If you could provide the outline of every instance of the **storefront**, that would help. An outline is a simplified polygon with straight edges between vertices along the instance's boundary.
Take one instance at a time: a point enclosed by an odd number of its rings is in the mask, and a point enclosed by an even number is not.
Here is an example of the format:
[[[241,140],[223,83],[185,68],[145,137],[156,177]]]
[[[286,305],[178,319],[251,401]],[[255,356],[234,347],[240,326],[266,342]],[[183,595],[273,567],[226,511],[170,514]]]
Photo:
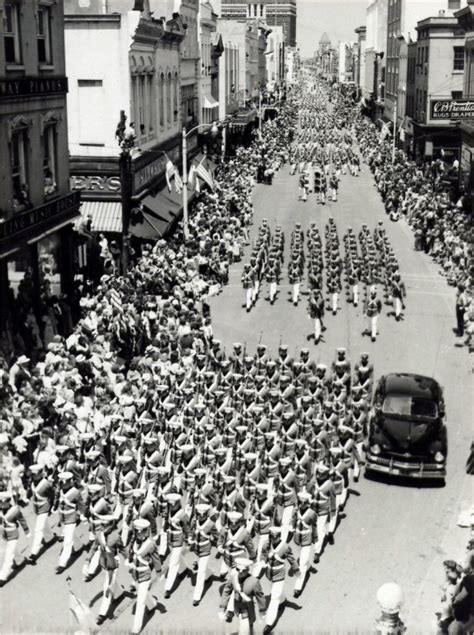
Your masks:
[[[60,300],[63,295],[73,296],[75,276],[79,269],[79,242],[73,229],[74,222],[79,213],[80,193],[68,194],[46,204],[30,210],[18,213],[0,225],[0,254],[1,302],[0,321],[1,331],[11,339],[18,335],[18,329],[32,309],[37,321],[49,321],[48,314],[55,302]],[[66,331],[66,325],[57,324],[53,329],[60,333]]]

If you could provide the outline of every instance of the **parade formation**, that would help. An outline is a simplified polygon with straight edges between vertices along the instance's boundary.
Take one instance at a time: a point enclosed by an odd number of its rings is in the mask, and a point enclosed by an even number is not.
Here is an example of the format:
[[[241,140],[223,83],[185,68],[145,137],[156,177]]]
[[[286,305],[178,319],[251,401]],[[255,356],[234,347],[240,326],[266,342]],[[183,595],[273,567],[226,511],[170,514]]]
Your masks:
[[[237,620],[240,633],[251,632],[258,612],[264,634],[273,631],[288,595],[306,604],[314,601],[305,589],[342,523],[352,522],[344,510],[363,469],[372,414],[372,391],[376,374],[371,358],[384,309],[403,328],[404,312],[411,309],[399,261],[384,225],[406,219],[417,248],[431,254],[451,285],[457,285],[457,334],[472,347],[472,266],[464,244],[471,222],[438,186],[437,178],[399,153],[392,163],[391,148],[349,97],[318,82],[295,89],[274,120],[267,121],[249,146],[220,168],[217,187],[201,192],[190,218],[191,237],[185,243],[182,233],[143,247],[141,256],[124,276],[107,275],[81,299],[81,319],[70,337],[55,336],[40,353],[2,360],[0,398],[2,471],[0,513],[4,545],[0,574],[2,588],[33,567],[44,567],[44,554],[57,540],[61,542],[54,573],[65,579],[76,558],[80,558],[82,580],[87,583],[100,573],[104,588],[93,615],[96,626],[114,624],[114,603],[124,591],[121,583],[127,575],[135,605],[129,631],[138,634],[149,619],[150,629],[160,630],[160,605],[170,599],[180,586],[188,586],[185,611],[199,607],[210,585],[219,583],[220,600],[214,612],[223,623]],[[254,351],[243,341],[227,346],[215,337],[209,297],[211,289],[223,289],[242,258],[243,316],[267,301],[274,312],[289,299],[292,312],[307,311],[311,325],[294,353],[282,338],[275,352],[265,342],[265,325],[253,326],[262,334]],[[298,179],[299,197],[308,211],[307,226],[296,220],[288,234],[270,215],[253,227],[253,189],[257,180],[270,181],[284,170],[288,179]],[[358,179],[363,164],[368,164],[387,211],[387,222],[341,224],[338,219],[338,197],[350,178]],[[364,311],[359,331],[366,334],[367,349],[351,355],[342,345],[323,361],[314,354],[344,303]],[[17,573],[20,532],[29,539],[25,568]],[[313,217],[323,206],[331,211],[327,221],[319,227]]]

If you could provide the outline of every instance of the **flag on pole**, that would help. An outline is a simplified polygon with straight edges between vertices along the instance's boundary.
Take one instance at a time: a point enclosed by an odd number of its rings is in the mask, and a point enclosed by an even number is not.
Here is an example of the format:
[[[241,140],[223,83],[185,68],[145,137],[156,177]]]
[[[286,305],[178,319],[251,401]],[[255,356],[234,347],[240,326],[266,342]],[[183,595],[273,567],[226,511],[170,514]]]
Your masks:
[[[196,171],[196,175],[200,178],[213,190],[215,190],[215,184],[211,174],[210,173],[204,166],[201,161],[201,163],[199,163],[195,170]]]
[[[122,301],[119,293],[116,289],[112,288],[110,294],[111,294],[110,298],[112,306],[118,310],[119,312],[123,312]]]
[[[177,169],[175,167],[174,176],[175,186],[175,190],[177,193],[181,193],[183,189],[183,182],[179,173]]]
[[[171,161],[172,160],[168,160],[166,164],[166,168],[165,173],[167,184],[169,190],[171,193],[171,178],[176,175],[175,174],[175,167]]]

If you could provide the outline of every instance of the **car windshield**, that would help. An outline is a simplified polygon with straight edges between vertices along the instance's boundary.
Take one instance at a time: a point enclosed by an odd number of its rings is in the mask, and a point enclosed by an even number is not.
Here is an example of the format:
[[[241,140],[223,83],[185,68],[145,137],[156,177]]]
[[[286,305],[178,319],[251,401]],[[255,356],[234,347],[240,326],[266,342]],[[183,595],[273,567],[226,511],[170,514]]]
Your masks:
[[[415,417],[436,418],[438,413],[436,403],[431,400],[401,395],[390,395],[385,397],[382,410],[384,414]]]

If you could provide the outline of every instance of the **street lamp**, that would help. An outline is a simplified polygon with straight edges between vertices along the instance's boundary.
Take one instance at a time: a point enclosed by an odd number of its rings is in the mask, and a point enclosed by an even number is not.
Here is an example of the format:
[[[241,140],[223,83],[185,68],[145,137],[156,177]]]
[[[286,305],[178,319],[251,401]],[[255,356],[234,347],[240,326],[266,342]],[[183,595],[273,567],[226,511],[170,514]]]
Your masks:
[[[187,190],[188,176],[187,153],[187,140],[190,135],[199,129],[206,128],[210,128],[211,133],[214,137],[219,131],[218,124],[226,120],[222,120],[218,121],[214,121],[212,124],[208,123],[199,124],[195,126],[190,130],[186,132],[186,127],[183,127],[182,132],[182,167],[183,173],[182,177],[183,187],[183,227],[184,241],[187,242],[189,235],[188,212],[188,194]]]
[[[406,628],[400,619],[399,614],[401,608],[404,600],[403,592],[401,588],[398,584],[391,582],[382,585],[377,591],[376,598],[382,613],[381,617],[376,621],[377,635],[404,635]]]

